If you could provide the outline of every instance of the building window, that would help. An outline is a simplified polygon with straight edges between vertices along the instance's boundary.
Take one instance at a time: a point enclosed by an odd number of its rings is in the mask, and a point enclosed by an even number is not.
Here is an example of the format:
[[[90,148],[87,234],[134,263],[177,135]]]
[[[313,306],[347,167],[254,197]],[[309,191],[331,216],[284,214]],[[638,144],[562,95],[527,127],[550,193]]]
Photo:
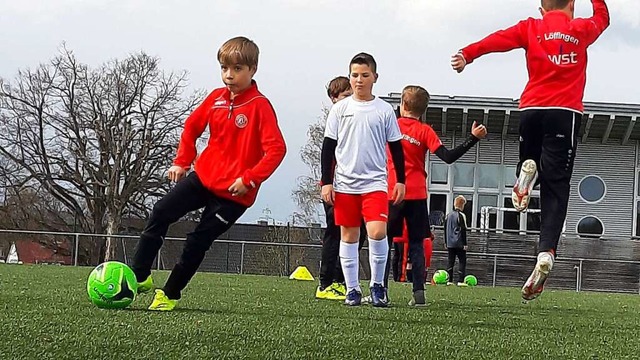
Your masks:
[[[634,233],[634,237],[640,237],[640,172],[636,167],[636,173],[635,184],[637,193],[635,197],[634,206],[635,211],[634,209],[635,214],[634,218],[635,224],[635,228],[633,229]]]
[[[601,237],[604,232],[604,226],[601,220],[594,216],[590,215],[584,217],[580,219],[577,225],[577,232],[579,236],[588,237],[595,237],[597,238]]]
[[[503,229],[508,230],[520,230],[520,213],[515,211],[503,211]],[[504,207],[514,209],[511,197],[504,197]]]
[[[444,219],[446,215],[447,211],[447,194],[439,194],[429,193],[429,215],[430,225],[435,226],[442,226],[444,223]]]
[[[511,188],[515,185],[516,179],[516,166],[505,166],[503,169],[504,184],[506,188]]]
[[[498,189],[499,185],[501,171],[502,165],[495,165],[483,164],[478,166],[476,172],[478,179],[478,188],[485,188]]]
[[[430,184],[448,184],[448,165],[443,163],[433,162],[431,164],[431,171],[429,172]]]
[[[635,235],[636,237],[640,236],[640,201],[636,201],[636,222]]]
[[[605,197],[606,191],[606,185],[604,181],[599,176],[593,175],[589,175],[580,180],[578,192],[583,201],[590,203],[596,203],[600,201]]]
[[[527,212],[526,216],[527,220],[527,231],[540,231],[541,217],[539,212]],[[540,199],[536,197],[530,197],[528,209],[540,209]]]
[[[478,195],[476,221],[476,227],[481,229],[482,207],[488,206],[493,207],[497,207],[498,201],[498,195]],[[495,211],[489,213],[488,221],[489,223],[488,229],[497,229],[497,215]]]
[[[453,179],[454,187],[474,187],[474,176],[475,164],[457,163],[453,167]]]

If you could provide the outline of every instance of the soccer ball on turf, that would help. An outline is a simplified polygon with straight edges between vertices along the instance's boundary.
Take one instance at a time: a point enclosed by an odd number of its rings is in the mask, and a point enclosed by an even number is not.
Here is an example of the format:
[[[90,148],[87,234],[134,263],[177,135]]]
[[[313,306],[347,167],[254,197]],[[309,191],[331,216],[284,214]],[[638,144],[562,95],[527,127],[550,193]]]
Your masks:
[[[93,304],[100,308],[115,309],[121,309],[126,307],[134,301],[137,291],[137,282],[135,274],[130,267],[123,263],[115,261],[109,261],[99,265],[90,273],[87,283],[87,290],[89,298]]]
[[[439,284],[439,285],[448,283],[449,277],[448,273],[444,270],[438,270],[434,273],[433,278],[433,280],[435,284]]]
[[[476,286],[477,284],[477,278],[473,275],[467,275],[464,279],[464,283],[468,285],[469,286]]]

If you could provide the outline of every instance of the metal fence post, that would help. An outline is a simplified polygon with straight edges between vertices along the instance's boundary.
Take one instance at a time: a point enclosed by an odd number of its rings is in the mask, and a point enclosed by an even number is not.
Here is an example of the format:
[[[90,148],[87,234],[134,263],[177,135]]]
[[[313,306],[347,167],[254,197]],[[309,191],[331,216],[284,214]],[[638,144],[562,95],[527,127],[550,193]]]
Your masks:
[[[157,270],[161,270],[161,251],[159,248],[157,255],[157,260],[156,258],[157,264]]]
[[[291,261],[290,257],[291,255],[290,250],[290,246],[286,245],[286,258],[285,267],[286,267],[284,275],[288,275],[291,267],[290,263]],[[291,243],[291,227],[289,223],[287,223],[287,243]]]
[[[226,273],[230,273],[229,266],[229,261],[230,245],[232,244],[227,244],[226,259]]]
[[[78,266],[78,261],[79,243],[79,236],[80,236],[77,232],[74,236],[75,243],[74,246],[74,266]]]
[[[579,268],[578,273],[579,273],[578,280],[578,291],[581,291],[583,267],[583,260],[581,259],[579,264]]]
[[[244,264],[245,246],[245,242],[242,242],[241,245],[241,251],[240,268],[240,274],[243,274],[244,270]]]
[[[497,255],[494,255],[493,273],[492,282],[492,287],[494,287],[496,286],[496,282],[497,266]]]

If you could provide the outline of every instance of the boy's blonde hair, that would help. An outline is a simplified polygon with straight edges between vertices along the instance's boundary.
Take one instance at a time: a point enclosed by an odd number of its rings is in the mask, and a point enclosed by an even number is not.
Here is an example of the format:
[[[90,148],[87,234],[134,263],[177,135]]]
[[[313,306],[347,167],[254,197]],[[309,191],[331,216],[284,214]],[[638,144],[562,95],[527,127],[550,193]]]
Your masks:
[[[458,210],[463,210],[465,206],[467,201],[463,195],[458,195],[454,200],[454,208]]]
[[[409,85],[404,88],[402,93],[401,100],[405,109],[413,115],[418,117],[425,113],[429,103],[430,96],[427,90],[420,86],[413,85]]]
[[[344,76],[338,76],[330,81],[327,87],[327,94],[329,98],[333,99],[337,98],[341,93],[346,91],[351,88],[350,82],[348,78]]]
[[[250,66],[248,67],[257,70],[259,54],[259,48],[254,42],[245,37],[240,36],[231,39],[225,42],[220,48],[217,55],[217,58],[220,64],[227,65],[232,65],[236,64]]]

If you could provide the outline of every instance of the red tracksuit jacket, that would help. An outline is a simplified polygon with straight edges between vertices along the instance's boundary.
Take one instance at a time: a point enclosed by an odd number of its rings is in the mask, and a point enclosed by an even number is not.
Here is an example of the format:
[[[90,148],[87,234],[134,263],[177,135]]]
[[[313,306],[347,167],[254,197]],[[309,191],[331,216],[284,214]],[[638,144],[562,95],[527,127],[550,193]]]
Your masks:
[[[399,127],[404,139],[401,140],[405,159],[406,187],[405,200],[418,200],[427,199],[428,194],[426,182],[427,174],[425,168],[427,152],[434,153],[442,144],[440,139],[430,125],[421,123],[419,120],[401,117],[398,120]],[[392,200],[393,194],[393,190],[397,182],[394,163],[393,165],[389,148],[387,145],[388,192],[389,200]]]
[[[592,0],[593,16],[589,18],[577,18],[572,20],[562,11],[551,11],[545,14],[542,19],[528,18],[509,28],[494,33],[480,41],[464,48],[460,51],[468,64],[480,56],[493,52],[504,52],[519,48],[525,48],[529,80],[520,99],[520,108],[562,108],[582,112],[584,90],[586,82],[587,49],[609,25],[609,13],[604,0]]]
[[[258,91],[257,84],[253,81],[251,87],[231,100],[229,91],[226,87],[213,90],[187,119],[183,130],[174,164],[189,169],[195,158],[195,171],[203,185],[217,196],[231,200],[248,207],[254,203],[260,186],[276,169],[282,161],[286,152],[286,146],[277,122],[276,114],[268,99]],[[243,197],[233,197],[227,189],[240,177],[249,190]],[[196,141],[208,125],[210,136],[206,149],[197,157]]]

